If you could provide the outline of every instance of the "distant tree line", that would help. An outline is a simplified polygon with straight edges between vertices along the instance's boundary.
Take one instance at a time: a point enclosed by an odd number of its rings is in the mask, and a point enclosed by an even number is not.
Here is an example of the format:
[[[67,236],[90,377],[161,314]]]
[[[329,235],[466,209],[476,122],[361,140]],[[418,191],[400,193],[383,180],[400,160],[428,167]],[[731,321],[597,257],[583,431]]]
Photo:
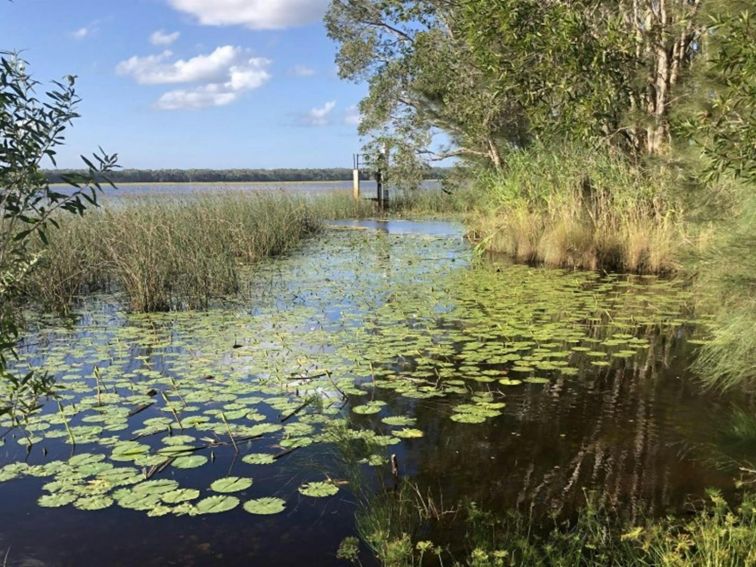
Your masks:
[[[347,168],[296,169],[289,168],[279,169],[227,169],[223,170],[205,169],[165,169],[153,170],[131,169],[120,169],[110,173],[109,178],[115,183],[157,183],[161,182],[178,183],[217,182],[223,183],[244,182],[281,182],[314,181],[347,181],[352,179],[352,170]],[[74,174],[81,174],[78,170],[59,169],[44,171],[49,183],[59,183],[64,182],[65,177]],[[433,168],[426,171],[426,179],[437,179],[443,177],[445,173],[445,168]],[[371,179],[372,172],[365,170],[362,174],[363,179]]]

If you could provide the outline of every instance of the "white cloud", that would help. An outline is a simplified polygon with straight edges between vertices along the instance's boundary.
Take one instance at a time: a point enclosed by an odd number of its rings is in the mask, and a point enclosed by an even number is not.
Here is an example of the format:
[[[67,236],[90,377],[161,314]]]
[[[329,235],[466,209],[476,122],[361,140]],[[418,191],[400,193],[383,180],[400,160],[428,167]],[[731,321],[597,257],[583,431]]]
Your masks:
[[[297,65],[290,69],[289,74],[299,77],[308,77],[312,76],[316,74],[315,70],[311,68],[304,65]]]
[[[157,30],[150,35],[150,43],[157,46],[167,46],[172,44],[180,37],[180,32],[175,32],[169,33],[161,29]]]
[[[141,57],[135,56],[118,64],[116,69],[119,74],[132,77],[138,84],[162,84],[201,83],[196,86],[165,92],[156,103],[156,107],[163,110],[196,109],[213,106],[223,106],[236,101],[243,93],[260,87],[270,79],[269,68],[271,61],[261,57],[251,57],[248,51],[239,47],[229,46],[217,47],[211,54],[197,56],[187,60],[171,60],[174,54],[167,50],[160,54]]]
[[[344,117],[344,123],[351,126],[357,126],[360,124],[361,116],[359,109],[356,105],[348,107],[346,111]]]
[[[280,29],[313,23],[321,19],[326,10],[330,0],[168,0],[171,6],[180,11],[191,14],[202,24],[218,26],[227,25],[242,25],[255,30],[266,29]]]
[[[199,55],[187,60],[180,59],[175,61],[169,61],[173,55],[172,51],[167,50],[157,55],[151,55],[143,57],[134,56],[118,64],[116,69],[119,74],[133,77],[139,84],[162,84],[181,83],[199,81],[214,81],[222,79],[233,65],[241,64],[245,58],[245,50],[239,47],[227,45],[216,48],[212,53],[205,55]]]
[[[327,126],[330,122],[330,116],[336,105],[336,101],[328,101],[321,107],[312,108],[303,118],[303,123],[310,126]]]
[[[85,26],[73,31],[70,35],[75,39],[80,40],[84,39],[89,36],[95,31],[95,27],[89,27]]]

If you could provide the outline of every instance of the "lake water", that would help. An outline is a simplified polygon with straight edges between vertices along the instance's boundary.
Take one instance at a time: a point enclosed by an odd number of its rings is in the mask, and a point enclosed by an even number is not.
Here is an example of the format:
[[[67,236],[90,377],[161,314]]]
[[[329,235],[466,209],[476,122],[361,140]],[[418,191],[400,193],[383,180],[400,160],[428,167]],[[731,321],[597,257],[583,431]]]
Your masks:
[[[114,200],[154,197],[168,197],[173,198],[192,197],[232,192],[255,192],[317,195],[331,193],[352,193],[352,181],[315,181],[313,182],[261,182],[239,183],[135,183],[121,184],[115,189],[104,185],[103,203]],[[377,193],[376,182],[371,180],[363,180],[361,184],[361,193],[364,198],[375,198]],[[426,189],[437,189],[441,184],[436,180],[429,180],[422,183],[421,188]],[[68,190],[66,185],[53,185],[59,190]]]
[[[688,369],[705,323],[691,318],[688,292],[681,283],[650,277],[631,277],[535,268],[474,256],[458,224],[442,222],[344,221],[304,244],[300,252],[256,265],[241,296],[207,312],[138,315],[125,312],[116,294],[89,298],[70,324],[45,316],[35,321],[21,351],[17,370],[46,367],[60,384],[59,400],[50,402],[22,428],[7,431],[0,446],[0,557],[8,550],[7,565],[339,565],[335,553],[344,537],[356,535],[355,516],[362,498],[394,483],[388,459],[395,454],[402,478],[416,482],[419,490],[450,507],[469,501],[497,513],[517,508],[537,518],[574,516],[588,494],[629,516],[675,513],[710,487],[733,491],[733,462],[755,455],[730,442],[729,427],[740,411],[754,413],[753,400],[702,393]],[[462,532],[452,521],[422,526],[422,535],[458,554],[463,550]],[[362,562],[372,564],[371,555],[363,547]],[[356,485],[355,467],[364,481]]]

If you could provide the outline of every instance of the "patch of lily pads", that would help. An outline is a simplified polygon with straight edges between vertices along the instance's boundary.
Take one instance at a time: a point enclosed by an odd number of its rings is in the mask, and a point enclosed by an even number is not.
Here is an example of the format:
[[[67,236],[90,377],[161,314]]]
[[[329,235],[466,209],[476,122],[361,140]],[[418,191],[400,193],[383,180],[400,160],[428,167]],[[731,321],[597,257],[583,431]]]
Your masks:
[[[676,283],[654,278],[634,278],[473,262],[468,246],[457,237],[418,235],[385,235],[383,242],[361,231],[338,231],[313,244],[317,253],[285,256],[261,263],[250,277],[250,293],[243,303],[220,306],[205,313],[128,314],[114,302],[108,310],[94,304],[80,313],[77,325],[67,326],[42,316],[13,367],[19,374],[42,366],[57,380],[58,394],[5,438],[6,462],[0,462],[0,484],[31,476],[47,481],[37,499],[39,506],[95,512],[118,507],[154,516],[219,514],[242,508],[250,514],[277,514],[285,511],[286,501],[271,495],[241,502],[261,467],[275,466],[286,472],[291,452],[319,452],[319,446],[333,443],[330,426],[341,423],[374,449],[363,461],[366,466],[389,467],[384,449],[403,442],[410,448],[427,434],[418,407],[429,408],[465,428],[495,420],[507,411],[507,398],[514,392],[538,396],[560,381],[606,373],[655,354],[649,347],[661,328],[672,334],[690,323],[685,310],[690,294]],[[339,493],[335,482],[310,482],[297,489],[304,497],[323,498]],[[260,480],[254,487],[272,495],[282,490],[282,481]],[[234,460],[234,470],[213,466],[216,459]],[[5,415],[0,427],[16,425]],[[46,454],[67,457],[47,460]]]

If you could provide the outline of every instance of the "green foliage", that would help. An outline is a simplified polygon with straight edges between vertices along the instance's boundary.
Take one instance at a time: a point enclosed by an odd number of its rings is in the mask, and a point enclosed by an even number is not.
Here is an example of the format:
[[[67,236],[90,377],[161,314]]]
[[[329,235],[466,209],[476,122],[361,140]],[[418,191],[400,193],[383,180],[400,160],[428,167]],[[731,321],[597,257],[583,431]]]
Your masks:
[[[535,0],[483,0],[462,2],[389,0],[384,2],[332,0],[325,22],[330,36],[340,44],[337,60],[342,78],[368,81],[369,93],[361,103],[361,133],[391,140],[407,154],[429,158],[456,156],[500,170],[509,151],[537,140],[544,142],[578,141],[584,145],[607,145],[633,155],[664,153],[669,144],[669,114],[684,99],[679,92],[699,54],[702,31],[698,2],[670,0],[658,7],[650,3],[621,3],[605,0],[588,0],[577,2],[542,2]],[[429,151],[436,131],[443,131],[451,138],[452,146],[439,151]]]
[[[739,506],[731,508],[717,492],[711,492],[708,504],[701,506],[691,519],[649,519],[638,524],[631,524],[591,504],[590,499],[575,523],[558,524],[544,534],[519,514],[513,513],[503,517],[482,511],[474,505],[468,507],[466,523],[471,550],[464,564],[473,567],[490,567],[508,565],[560,566],[649,565],[672,567],[693,565],[730,566],[748,566],[756,560],[756,498],[747,494]]]
[[[355,537],[351,536],[344,538],[340,544],[336,554],[337,559],[348,561],[355,565],[359,565],[359,539]]]
[[[696,89],[705,94],[696,100],[692,111],[682,115],[678,128],[681,139],[685,141],[694,140],[704,159],[705,179],[712,182],[725,172],[751,183],[756,182],[756,79],[756,33],[751,14],[746,10],[740,12],[741,2],[729,1],[711,11],[707,50],[709,55],[697,78]]]
[[[393,524],[386,522],[384,530],[368,532],[368,542],[375,551],[381,564],[394,567],[407,567],[423,564],[423,555],[434,553],[442,564],[473,567],[536,566],[573,566],[596,567],[610,565],[635,565],[677,567],[697,565],[744,567],[751,565],[756,561],[756,499],[747,493],[740,505],[731,508],[717,492],[710,492],[708,503],[702,505],[690,519],[678,518],[647,519],[632,523],[592,504],[590,498],[574,522],[553,523],[551,527],[534,525],[523,513],[512,511],[502,515],[485,511],[474,503],[468,504],[459,518],[465,531],[466,552],[460,553],[443,549],[426,540],[415,541],[408,532],[397,532],[399,517],[393,516]],[[372,522],[384,516],[375,513]],[[387,526],[396,526],[387,532]]]
[[[398,0],[383,2],[333,0],[325,19],[329,35],[340,44],[337,60],[341,77],[357,81],[368,80],[369,94],[360,104],[362,134],[372,134],[381,146],[389,141],[403,175],[418,168],[417,161],[423,158],[435,159],[455,155],[483,161],[497,167],[501,163],[500,148],[509,143],[522,144],[525,132],[520,113],[491,84],[491,75],[487,69],[476,64],[462,36],[458,36],[457,9],[455,4],[436,0],[417,2]],[[452,138],[454,147],[429,152],[434,133],[443,130]]]
[[[501,173],[480,175],[478,182],[484,206],[473,222],[476,237],[486,249],[508,254],[519,261],[576,268],[637,272],[673,272],[679,269],[686,228],[683,215],[684,205],[673,170],[652,168],[644,170],[606,152],[586,150],[579,147],[557,150],[537,146],[511,153],[505,170]]]
[[[753,331],[756,324],[756,197],[751,186],[741,187],[740,198],[736,200],[737,206],[732,212],[732,216],[697,263],[698,274],[697,287],[700,305],[703,310],[713,312],[715,318],[712,327],[712,339],[703,346],[695,365],[697,372],[706,383],[719,388],[728,388],[744,385],[753,387],[756,376],[756,336]]]
[[[640,67],[634,56],[634,36],[624,32],[621,12],[602,6],[602,2],[556,3],[527,0],[485,0],[464,3],[461,24],[479,64],[491,70],[497,89],[502,92],[527,116],[527,123],[533,135],[542,141],[549,139],[579,139],[583,143],[619,133],[623,115],[630,106],[631,85]]]
[[[88,205],[96,205],[103,175],[114,169],[117,158],[103,153],[95,155],[92,160],[82,157],[87,168],[85,172],[68,175],[62,179],[71,187],[65,191],[51,188],[40,168],[43,160],[50,160],[54,165],[57,148],[63,143],[66,129],[77,116],[76,109],[79,100],[76,94],[74,76],[55,83],[42,99],[37,97],[36,90],[40,85],[27,74],[26,62],[11,53],[0,53],[0,379],[10,381],[13,385],[11,398],[0,402],[0,413],[32,412],[39,396],[51,392],[52,382],[42,373],[29,373],[21,377],[13,376],[7,369],[8,358],[12,356],[20,325],[17,298],[36,267],[43,247],[49,245],[51,229],[58,229],[62,213],[82,215]]]

